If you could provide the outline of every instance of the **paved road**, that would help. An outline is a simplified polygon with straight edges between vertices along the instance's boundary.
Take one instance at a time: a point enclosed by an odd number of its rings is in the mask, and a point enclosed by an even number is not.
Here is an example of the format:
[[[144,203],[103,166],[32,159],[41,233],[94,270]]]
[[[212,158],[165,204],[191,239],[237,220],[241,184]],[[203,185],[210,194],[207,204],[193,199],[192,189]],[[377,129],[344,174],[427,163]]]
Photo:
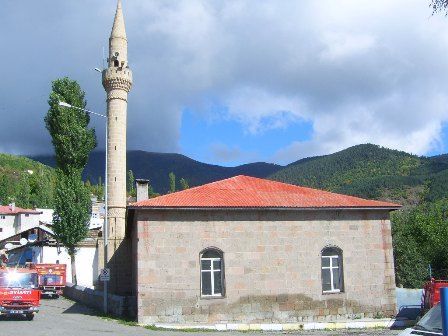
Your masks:
[[[28,321],[23,318],[9,319],[5,317],[0,317],[0,335],[41,336],[49,336],[53,335],[62,336],[94,336],[101,335],[128,336],[143,336],[147,335],[156,336],[192,336],[196,335],[217,336],[275,335],[278,336],[283,333],[259,332],[249,333],[227,332],[201,332],[191,333],[164,331],[158,331],[148,330],[141,327],[123,325],[113,320],[108,320],[95,316],[94,312],[84,306],[62,298],[55,300],[42,300],[41,310],[36,316],[34,321]],[[348,335],[363,336],[372,335],[376,336],[397,335],[400,331],[382,330],[376,330],[360,331],[361,330],[352,331],[316,331],[289,333],[301,336],[317,336]]]

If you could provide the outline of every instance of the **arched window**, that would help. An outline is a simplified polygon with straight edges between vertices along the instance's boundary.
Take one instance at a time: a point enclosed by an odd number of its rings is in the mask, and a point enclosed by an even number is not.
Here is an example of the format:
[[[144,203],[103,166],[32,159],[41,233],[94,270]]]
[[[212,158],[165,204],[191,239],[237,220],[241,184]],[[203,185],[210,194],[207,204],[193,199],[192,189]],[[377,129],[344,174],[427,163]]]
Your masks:
[[[215,248],[208,248],[202,252],[200,256],[201,262],[201,296],[209,296],[220,297],[224,296],[224,265],[223,252]]]
[[[322,281],[322,289],[323,293],[335,293],[343,291],[343,258],[342,250],[337,247],[327,247],[322,250],[321,257]]]

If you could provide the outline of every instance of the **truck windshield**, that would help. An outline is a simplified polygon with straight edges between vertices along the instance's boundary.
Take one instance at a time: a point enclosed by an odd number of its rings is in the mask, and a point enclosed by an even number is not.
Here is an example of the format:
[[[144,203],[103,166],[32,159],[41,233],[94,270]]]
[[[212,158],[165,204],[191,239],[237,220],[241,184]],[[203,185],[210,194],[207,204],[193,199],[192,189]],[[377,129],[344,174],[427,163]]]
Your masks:
[[[417,326],[429,331],[442,331],[442,320],[441,307],[440,303],[429,310],[416,325]]]
[[[52,274],[46,274],[40,276],[39,283],[40,285],[49,286],[53,286],[58,285],[62,283],[62,278],[60,275]]]
[[[37,274],[33,273],[23,273],[12,271],[6,271],[4,272],[0,272],[0,287],[5,288],[37,288]]]

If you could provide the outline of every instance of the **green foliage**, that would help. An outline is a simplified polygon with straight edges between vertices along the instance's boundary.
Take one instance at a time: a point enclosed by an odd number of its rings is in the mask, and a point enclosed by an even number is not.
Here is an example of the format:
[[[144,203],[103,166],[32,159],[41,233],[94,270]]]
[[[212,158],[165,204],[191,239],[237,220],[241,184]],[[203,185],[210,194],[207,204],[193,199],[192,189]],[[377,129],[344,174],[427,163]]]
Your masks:
[[[132,169],[128,171],[127,185],[127,189],[130,196],[134,197],[136,196],[135,179]]]
[[[392,231],[393,241],[394,259],[396,278],[396,282],[398,286],[402,286],[406,288],[420,288],[425,280],[428,276],[428,270],[429,260],[424,256],[415,239],[413,231],[409,225],[409,212],[397,212],[392,214]]]
[[[0,154],[0,204],[7,204],[11,202],[15,202],[17,206],[25,208],[37,207],[42,208],[49,208],[53,207],[54,199],[54,191],[55,177],[54,170],[46,166],[27,158],[4,154]]]
[[[432,9],[434,14],[438,12],[445,12],[445,16],[447,14],[448,8],[448,0],[431,0],[430,6]]]
[[[448,263],[448,200],[444,199],[431,203],[424,203],[410,210],[398,213],[393,216],[393,239],[397,279],[397,283],[407,287],[421,288],[423,281],[428,278],[428,265],[431,265],[435,276],[447,277]]]
[[[61,170],[57,170],[57,176],[55,204],[53,223],[53,229],[57,238],[67,249],[70,255],[76,254],[76,247],[79,242],[86,237],[88,230],[88,224],[90,219],[91,207],[91,203],[89,190],[83,183],[79,176],[74,174],[66,175]]]
[[[189,185],[187,180],[183,178],[181,178],[179,182],[180,182],[181,188],[183,190],[189,189]]]
[[[170,187],[169,192],[172,193],[176,191],[176,177],[174,173],[172,172],[170,172],[169,175],[169,185]]]
[[[45,118],[46,127],[50,133],[56,156],[57,174],[55,205],[53,221],[53,226],[56,237],[66,248],[71,258],[72,266],[72,280],[76,284],[75,256],[77,244],[86,237],[88,232],[88,223],[91,211],[90,188],[90,182],[85,185],[82,181],[81,175],[87,163],[90,153],[96,147],[96,139],[94,130],[87,127],[90,120],[88,113],[75,108],[67,108],[57,105],[62,101],[79,108],[85,108],[86,104],[84,97],[84,93],[77,82],[66,78],[53,80],[49,101],[50,108]]]
[[[90,118],[89,114],[78,109],[62,107],[58,105],[60,101],[65,102],[73,106],[84,109],[86,107],[85,94],[81,89],[77,82],[66,77],[64,78],[55,80],[52,84],[52,90],[48,102],[50,107],[45,119],[46,127],[52,137],[52,141],[55,151],[57,167],[66,174],[81,173],[86,165],[91,151],[96,147],[96,139],[94,129],[88,129]]]
[[[270,178],[284,182],[372,199],[379,199],[396,202],[408,206],[414,206],[424,201],[434,201],[448,196],[448,189],[443,187],[448,181],[448,156],[444,155],[433,157],[419,157],[403,152],[380,147],[375,145],[367,144],[352,147],[330,155],[305,159],[293,163],[273,174]]]
[[[160,196],[160,194],[155,192],[150,182],[148,182],[148,198],[152,198]]]
[[[308,159],[298,161],[289,165],[271,176],[272,179],[294,184],[336,191],[341,188],[349,189],[352,184],[370,180],[372,177],[393,175],[398,176],[408,176],[411,170],[420,165],[420,158],[406,153],[393,150],[385,149],[375,145],[367,144],[352,147],[334,154]]]

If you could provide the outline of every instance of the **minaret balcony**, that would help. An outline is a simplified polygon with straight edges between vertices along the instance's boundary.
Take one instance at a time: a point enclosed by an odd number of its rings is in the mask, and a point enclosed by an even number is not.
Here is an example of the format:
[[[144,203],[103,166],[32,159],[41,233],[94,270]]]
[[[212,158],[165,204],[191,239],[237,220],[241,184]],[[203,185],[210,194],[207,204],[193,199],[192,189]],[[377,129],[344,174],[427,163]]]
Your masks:
[[[103,85],[106,90],[120,89],[129,92],[131,89],[133,80],[132,71],[128,68],[112,67],[105,69],[102,73],[102,77]]]

